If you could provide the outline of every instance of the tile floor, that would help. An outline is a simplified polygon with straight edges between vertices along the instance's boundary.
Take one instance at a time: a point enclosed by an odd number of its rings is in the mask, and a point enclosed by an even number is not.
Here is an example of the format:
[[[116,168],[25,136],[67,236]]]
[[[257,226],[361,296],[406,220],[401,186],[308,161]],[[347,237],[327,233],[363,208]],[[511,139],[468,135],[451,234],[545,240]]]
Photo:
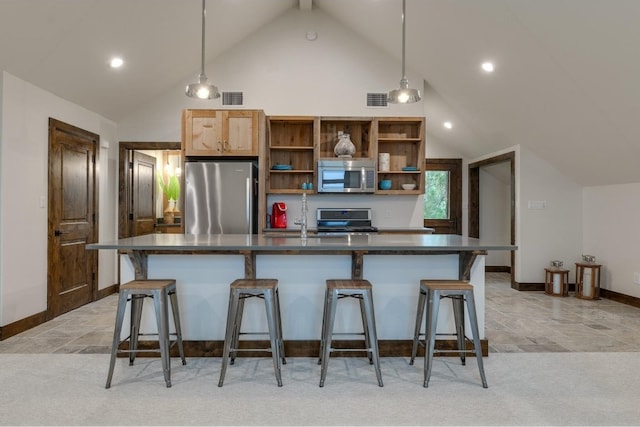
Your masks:
[[[564,298],[547,296],[542,292],[519,292],[510,288],[509,275],[501,273],[486,273],[486,300],[485,333],[489,341],[490,352],[567,352],[640,351],[640,309],[605,299],[594,301],[577,299],[572,296]],[[0,342],[0,353],[109,353],[115,318],[117,295],[113,295],[60,316],[51,321]]]

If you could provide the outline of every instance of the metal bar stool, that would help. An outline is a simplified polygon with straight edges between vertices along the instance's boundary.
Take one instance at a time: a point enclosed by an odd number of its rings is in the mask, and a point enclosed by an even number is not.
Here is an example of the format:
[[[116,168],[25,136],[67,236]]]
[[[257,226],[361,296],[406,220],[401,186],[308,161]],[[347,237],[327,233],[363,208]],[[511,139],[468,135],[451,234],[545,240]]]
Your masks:
[[[230,286],[230,294],[221,372],[218,386],[222,388],[228,363],[234,364],[236,356],[239,351],[271,351],[273,360],[278,387],[282,387],[281,372],[281,363],[286,364],[283,341],[280,307],[278,289],[278,281],[274,279],[237,279]],[[245,300],[252,297],[262,298],[265,304],[268,328],[268,332],[241,332],[241,327]],[[264,349],[239,348],[239,335],[269,335],[270,343],[270,348]]]
[[[458,350],[437,350],[438,353],[458,352],[463,366],[465,363],[465,353],[475,353],[483,387],[488,388],[483,365],[482,354],[473,291],[473,286],[466,281],[454,280],[421,280],[411,359],[409,364],[413,365],[417,352],[418,344],[425,346],[424,375],[424,387],[428,387],[432,366],[436,336],[441,335],[456,336]],[[447,298],[452,299],[455,325],[456,333],[436,333],[440,299]],[[465,300],[466,302],[473,339],[474,350],[466,350],[466,343],[468,339],[465,334],[464,307]],[[428,299],[426,310],[427,314],[426,327],[426,334],[421,334],[421,329],[426,299]],[[418,339],[421,335],[426,337],[424,341]]]
[[[170,347],[177,342],[182,363],[186,364],[184,353],[176,288],[176,281],[172,279],[160,279],[156,280],[135,280],[120,286],[117,312],[111,354],[110,364],[106,386],[110,389],[117,353],[129,353],[129,366],[133,365],[137,352],[160,352],[161,360],[166,386],[171,388],[170,369]],[[140,326],[143,302],[145,298],[153,298],[158,332],[159,333],[140,333]],[[159,349],[150,349],[138,350],[139,337],[143,335],[152,335],[158,337]],[[131,304],[130,335],[121,341],[120,338],[126,307],[129,300]],[[170,333],[169,328],[168,304],[170,302],[174,321],[175,333]],[[120,344],[129,340],[129,350],[124,350],[119,349]],[[176,335],[176,341],[170,342],[170,335]]]
[[[326,377],[329,358],[332,351],[367,351],[369,360],[374,366],[379,386],[383,387],[383,383],[380,369],[379,356],[371,283],[366,280],[346,280],[327,280],[326,285],[319,359],[318,364],[321,364],[321,375],[319,387],[323,387]],[[333,330],[338,300],[347,297],[355,298],[359,300],[361,314],[363,326],[363,333],[334,333]],[[364,335],[365,349],[332,348],[332,335]]]

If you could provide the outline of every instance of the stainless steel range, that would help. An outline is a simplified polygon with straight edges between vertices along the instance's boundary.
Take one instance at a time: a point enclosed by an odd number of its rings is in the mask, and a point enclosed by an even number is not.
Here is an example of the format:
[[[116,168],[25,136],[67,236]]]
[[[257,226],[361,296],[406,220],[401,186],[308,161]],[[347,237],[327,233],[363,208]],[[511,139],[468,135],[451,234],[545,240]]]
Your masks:
[[[371,208],[352,208],[348,209],[334,208],[317,208],[317,230],[318,234],[342,234],[365,233],[370,233],[379,231],[376,227],[372,226],[371,212]]]

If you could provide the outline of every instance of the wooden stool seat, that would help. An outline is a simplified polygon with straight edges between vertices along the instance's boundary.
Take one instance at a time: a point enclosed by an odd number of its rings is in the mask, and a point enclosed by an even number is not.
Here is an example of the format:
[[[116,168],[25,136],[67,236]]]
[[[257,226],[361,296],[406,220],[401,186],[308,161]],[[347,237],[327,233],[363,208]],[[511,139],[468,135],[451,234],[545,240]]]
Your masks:
[[[360,279],[331,279],[326,281],[326,286],[320,349],[320,354],[318,364],[321,364],[321,372],[320,387],[323,387],[326,377],[329,358],[332,351],[366,351],[370,362],[374,365],[379,387],[383,386],[380,368],[378,345],[372,294],[372,286],[369,281]],[[349,332],[337,333],[333,332],[338,300],[346,297],[351,297],[359,300],[363,329],[363,333],[353,333]],[[365,349],[332,348],[332,335],[364,335]]]
[[[129,353],[129,364],[133,365],[137,352],[160,351],[161,360],[166,386],[171,388],[170,369],[170,346],[177,342],[182,363],[186,364],[184,353],[176,288],[176,281],[172,279],[150,279],[146,280],[135,280],[120,286],[116,319],[113,338],[109,371],[105,388],[110,388],[116,359],[118,353]],[[140,327],[143,302],[145,298],[153,298],[158,333],[140,333]],[[159,350],[138,350],[138,343],[141,335],[153,335],[158,337]],[[130,334],[127,338],[120,340],[127,302],[131,302]],[[171,306],[175,329],[175,333],[169,332],[169,323],[168,306],[169,302]],[[129,341],[129,350],[119,350],[120,344]],[[176,335],[176,341],[170,342],[170,335]]]
[[[410,364],[413,365],[417,352],[418,345],[425,346],[424,373],[424,387],[428,387],[428,383],[430,378],[435,350],[436,335],[448,335],[457,337],[458,350],[439,350],[436,352],[455,352],[459,353],[462,364],[465,365],[465,353],[475,353],[483,387],[488,387],[483,366],[482,355],[473,291],[473,285],[466,281],[458,280],[421,280],[413,342]],[[437,333],[437,324],[439,308],[439,303],[442,298],[450,298],[453,304],[453,310],[456,333]],[[473,350],[466,350],[467,338],[465,334],[464,305],[465,301],[469,315],[469,322],[471,327],[473,340]],[[422,322],[426,304],[426,334],[421,333]],[[420,336],[425,336],[424,341],[420,340]]]
[[[273,360],[278,387],[282,387],[281,372],[281,362],[286,365],[282,332],[278,285],[277,279],[237,279],[230,286],[229,306],[227,319],[221,371],[218,386],[222,388],[228,364],[234,364],[236,356],[239,351],[271,351]],[[245,300],[254,297],[264,299],[267,318],[268,332],[241,332],[242,320]],[[268,335],[270,340],[270,349],[257,349],[239,348],[239,335]]]

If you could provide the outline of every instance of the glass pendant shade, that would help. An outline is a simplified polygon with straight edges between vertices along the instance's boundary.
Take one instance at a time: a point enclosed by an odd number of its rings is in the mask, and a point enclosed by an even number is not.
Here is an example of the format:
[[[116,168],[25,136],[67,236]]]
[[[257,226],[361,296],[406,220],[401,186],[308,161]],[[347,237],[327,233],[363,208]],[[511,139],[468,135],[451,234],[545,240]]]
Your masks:
[[[202,0],[202,29],[201,70],[198,83],[194,83],[187,85],[185,92],[187,96],[202,99],[212,99],[219,98],[220,96],[218,89],[215,85],[207,83],[207,77],[204,71],[205,45],[205,17],[206,15],[205,0]]]
[[[392,90],[388,93],[388,102],[395,103],[405,104],[406,103],[414,103],[420,101],[421,97],[420,91],[416,89],[409,88],[408,81],[405,77],[400,82],[400,88]]]
[[[199,82],[190,84],[186,88],[186,95],[190,97],[196,97],[200,99],[214,99],[220,96],[217,86],[207,83],[207,77],[204,75],[200,75]]]

